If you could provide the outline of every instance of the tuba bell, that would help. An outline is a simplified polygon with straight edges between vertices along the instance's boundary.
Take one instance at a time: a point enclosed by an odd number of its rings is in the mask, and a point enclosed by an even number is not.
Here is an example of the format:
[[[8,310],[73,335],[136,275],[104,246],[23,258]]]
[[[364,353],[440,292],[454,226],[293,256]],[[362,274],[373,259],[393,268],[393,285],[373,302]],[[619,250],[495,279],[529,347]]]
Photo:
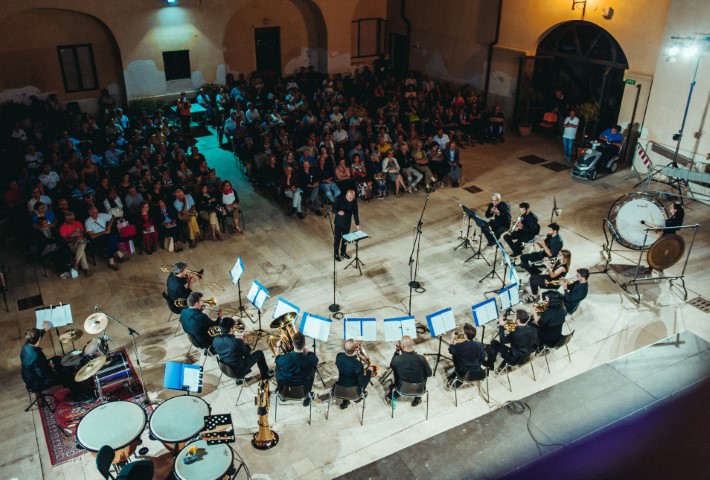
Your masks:
[[[261,380],[259,382],[255,402],[257,406],[258,422],[258,431],[254,433],[251,442],[253,447],[260,450],[266,450],[275,447],[279,441],[279,437],[277,433],[270,429],[268,418],[268,413],[270,402],[270,389],[268,380]]]
[[[294,326],[295,321],[297,317],[297,313],[293,312],[289,312],[275,319],[270,325],[270,328],[278,330],[277,334],[272,334],[266,339],[273,356],[276,356],[277,343],[281,341],[281,353],[288,353],[294,350],[294,344],[293,340],[296,332]]]

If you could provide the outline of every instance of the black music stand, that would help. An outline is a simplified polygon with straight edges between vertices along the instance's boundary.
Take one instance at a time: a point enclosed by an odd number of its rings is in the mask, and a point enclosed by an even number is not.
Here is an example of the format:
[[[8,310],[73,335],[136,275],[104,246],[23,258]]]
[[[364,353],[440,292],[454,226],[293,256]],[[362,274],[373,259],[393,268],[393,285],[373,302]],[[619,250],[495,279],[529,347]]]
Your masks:
[[[317,365],[315,369],[315,373],[317,374],[320,379],[322,383],[324,388],[326,388],[326,385],[320,372],[318,368],[318,365],[322,365],[326,362],[322,362]],[[316,340],[317,339],[313,338],[313,352],[317,357],[316,350]]]
[[[441,353],[441,350],[443,342],[443,334],[438,336],[439,341],[438,346],[438,351],[435,353],[425,353],[422,355],[429,356],[436,356],[436,361],[435,366],[432,370],[432,374],[435,375],[439,363],[442,358],[449,360],[453,362],[452,358],[446,356]],[[444,332],[447,333],[449,332]]]
[[[336,299],[337,274],[336,267],[336,262],[335,255],[333,255],[333,302],[328,308],[331,313],[333,318],[338,319],[342,318],[343,314],[340,312],[341,308]],[[331,217],[331,212],[327,212],[325,216],[329,219],[329,223],[334,240],[334,230],[333,221]]]
[[[261,312],[262,314],[261,308],[257,308],[258,320],[258,325],[258,329],[254,330],[252,333],[256,334],[256,337],[253,348],[255,348],[258,343],[259,340],[264,337],[268,337],[270,334],[262,328],[261,317]],[[253,322],[253,323],[257,323],[257,322]]]
[[[498,253],[499,249],[502,253],[503,248],[497,238],[493,235],[494,240],[496,244],[494,257],[493,264],[488,264],[492,267],[491,271],[479,280],[479,283],[481,283],[486,279],[490,277],[492,279],[497,276],[502,283],[501,289],[506,283],[505,278],[507,274],[507,264],[508,263],[504,262],[505,265],[503,277],[499,275],[496,269],[497,263]],[[492,291],[497,291],[496,289]]]
[[[245,306],[243,305],[242,298],[242,291],[240,283],[240,278],[237,281],[238,290],[239,306],[236,310],[240,318],[248,317],[252,324],[256,323],[254,320],[252,315],[248,313]],[[259,330],[261,330],[261,325],[259,325]]]
[[[461,241],[459,245],[454,248],[454,252],[460,248],[469,249],[475,250],[472,244],[476,240],[470,240],[473,216],[474,216],[476,212],[463,205],[459,205],[463,210],[463,212],[466,216],[466,230],[465,235],[462,227],[462,236],[458,237]],[[475,239],[475,230],[473,236]],[[480,248],[479,251],[480,254]]]
[[[481,252],[484,238],[483,231],[488,231],[493,234],[492,230],[488,221],[485,219],[478,216],[475,211],[464,206],[461,206],[464,210],[474,221],[480,232],[479,235],[479,243],[477,251],[464,262],[466,263],[473,259],[482,259],[490,266],[490,262],[483,256]]]
[[[348,265],[345,266],[344,270],[352,266],[358,270],[361,277],[362,273],[361,267],[365,265],[359,258],[359,241],[363,239],[370,238],[367,234],[361,231],[356,231],[365,234],[359,238],[352,240],[345,240],[349,243],[355,243],[355,256]],[[350,233],[343,236],[344,239],[350,235],[355,235]]]

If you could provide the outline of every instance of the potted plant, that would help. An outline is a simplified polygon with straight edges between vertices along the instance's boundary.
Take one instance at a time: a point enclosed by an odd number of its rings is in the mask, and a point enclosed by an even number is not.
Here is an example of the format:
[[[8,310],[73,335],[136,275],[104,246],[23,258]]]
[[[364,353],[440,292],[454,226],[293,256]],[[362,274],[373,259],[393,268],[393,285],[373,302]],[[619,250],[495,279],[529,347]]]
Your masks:
[[[587,129],[588,125],[589,125],[597,120],[599,112],[599,106],[595,103],[597,102],[589,101],[578,105],[574,109],[576,112],[578,117],[584,121],[582,133],[582,139],[586,141],[587,135]]]
[[[518,124],[518,128],[520,136],[528,136],[531,134],[533,125],[529,121],[529,112],[531,103],[537,102],[541,101],[543,97],[540,91],[536,89],[534,85],[528,80],[523,84],[519,90],[519,101],[524,104],[525,108],[524,120]]]

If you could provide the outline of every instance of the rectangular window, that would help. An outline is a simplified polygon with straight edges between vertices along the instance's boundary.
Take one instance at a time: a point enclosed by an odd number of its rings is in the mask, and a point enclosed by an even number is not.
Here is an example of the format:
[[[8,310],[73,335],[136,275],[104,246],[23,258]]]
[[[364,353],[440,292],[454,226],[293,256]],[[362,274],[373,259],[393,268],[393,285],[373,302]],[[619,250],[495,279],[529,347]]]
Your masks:
[[[66,93],[96,90],[99,88],[97,75],[92,46],[91,44],[81,44],[79,45],[68,45],[58,46],[57,50]]]
[[[163,59],[166,81],[191,78],[191,70],[190,65],[189,50],[181,50],[179,51],[173,51],[163,52]]]
[[[351,45],[353,45],[353,51],[352,58],[360,58],[378,56],[384,53],[384,38],[383,31],[385,23],[383,19],[377,18],[366,18],[356,20],[352,22],[351,35]]]

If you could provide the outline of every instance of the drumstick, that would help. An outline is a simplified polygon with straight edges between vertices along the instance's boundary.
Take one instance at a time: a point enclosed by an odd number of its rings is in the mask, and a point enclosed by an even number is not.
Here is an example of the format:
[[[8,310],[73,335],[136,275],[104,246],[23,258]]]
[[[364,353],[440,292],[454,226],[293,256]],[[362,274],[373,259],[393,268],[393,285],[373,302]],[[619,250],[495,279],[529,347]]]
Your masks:
[[[224,424],[226,425],[221,425],[214,428],[216,429],[201,432],[201,435],[231,431],[233,430],[233,426],[228,424]]]
[[[209,441],[220,441],[231,440],[235,440],[235,438],[232,434],[232,436],[212,437],[203,437],[204,440]]]

